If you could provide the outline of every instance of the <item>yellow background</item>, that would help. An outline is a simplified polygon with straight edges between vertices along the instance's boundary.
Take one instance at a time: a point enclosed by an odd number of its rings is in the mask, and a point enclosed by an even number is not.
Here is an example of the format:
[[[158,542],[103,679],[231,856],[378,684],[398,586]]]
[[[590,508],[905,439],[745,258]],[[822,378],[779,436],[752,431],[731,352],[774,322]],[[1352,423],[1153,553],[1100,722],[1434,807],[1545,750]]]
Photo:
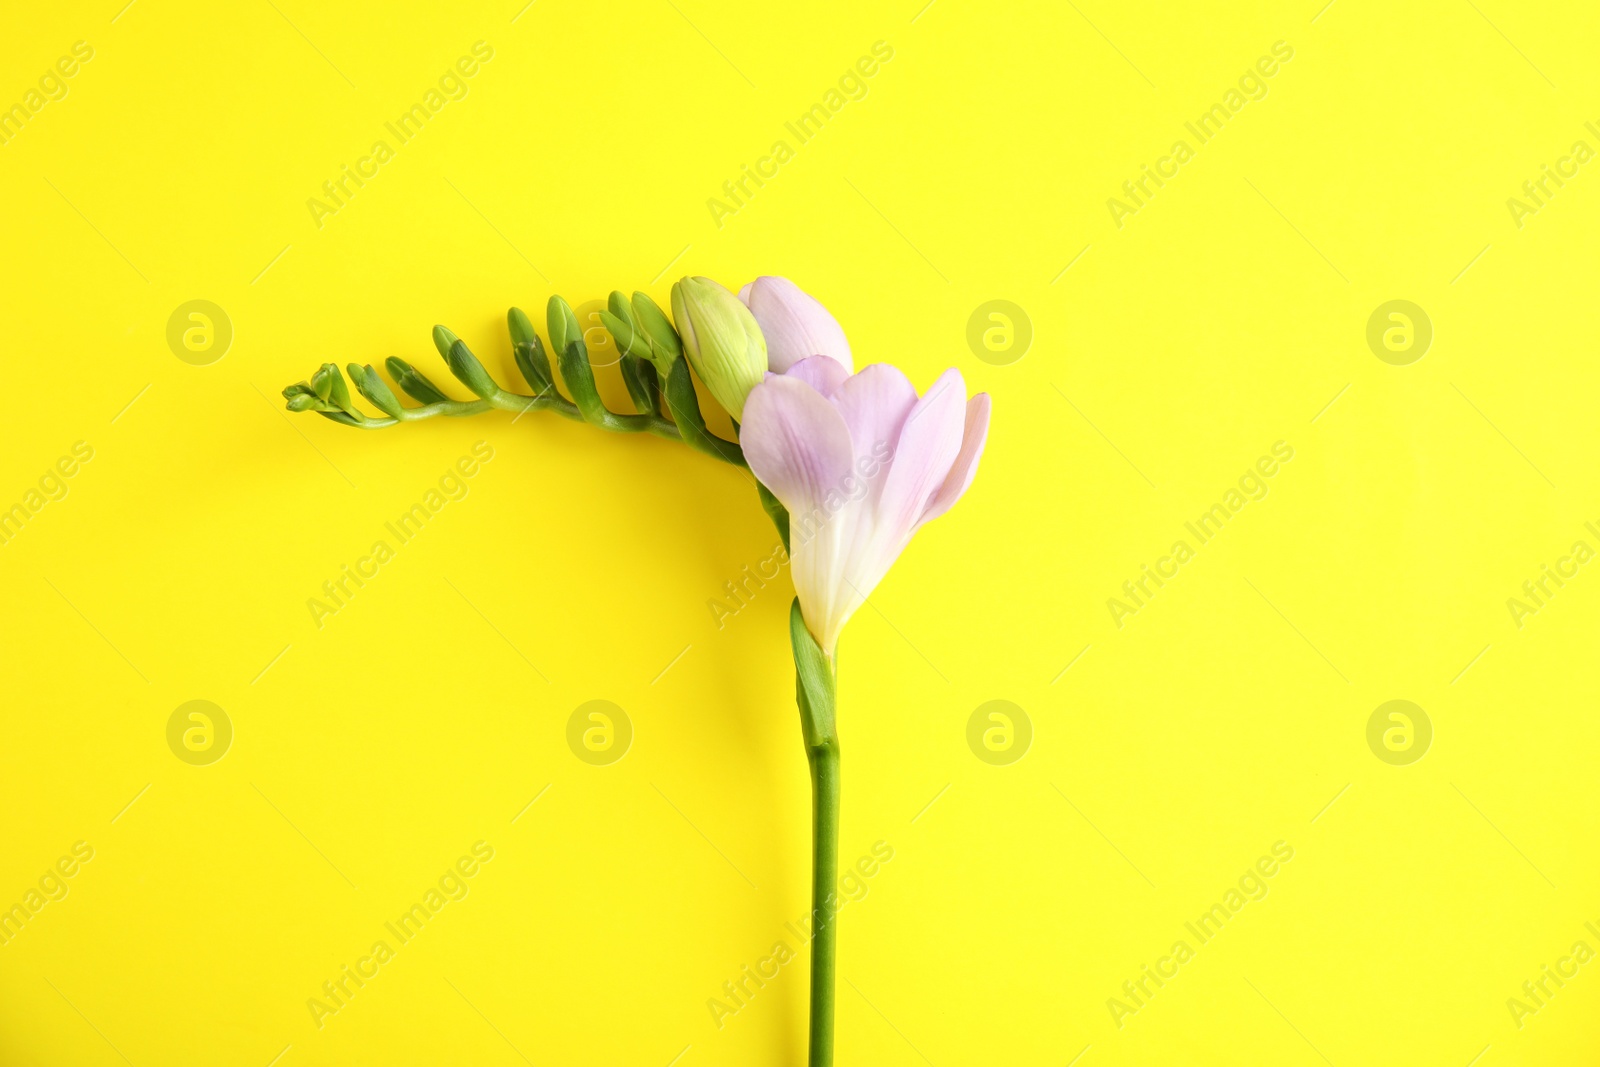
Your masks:
[[[838,314],[861,362],[894,360],[923,388],[950,364],[995,398],[990,446],[968,498],[919,536],[842,642],[843,863],[885,841],[895,853],[841,917],[840,1064],[1585,1064],[1600,1044],[1600,963],[1591,962],[1519,1029],[1505,1003],[1600,922],[1594,779],[1600,565],[1590,564],[1519,630],[1505,603],[1600,520],[1593,266],[1600,186],[1592,161],[1519,229],[1505,203],[1600,120],[1596,16],[1579,4],[1259,2],[1180,9],[1106,3],[838,2],[796,10],[701,0],[367,5],[106,3],[11,6],[0,39],[0,104],[17,101],[80,39],[95,55],[0,153],[6,358],[0,505],[19,501],[77,440],[95,455],[0,553],[5,609],[0,904],[10,905],[80,839],[96,854],[0,953],[0,1059],[7,1064],[801,1064],[806,964],[796,961],[719,1030],[706,1004],[805,912],[810,808],[786,642],[787,577],[718,629],[706,604],[775,540],[742,475],[665,440],[610,436],[548,415],[435,421],[368,434],[283,410],[278,390],[321,364],[404,355],[444,382],[427,330],[446,322],[510,383],[504,309],[644,288],[662,300],[678,275],[791,275]],[[1120,629],[1105,605],[1279,439],[1296,452],[1254,501]],[[306,1005],[480,839],[496,852],[454,901],[319,1030]],[[1279,40],[1295,50],[1267,87],[1120,229],[1105,205]],[[1107,1004],[1279,840],[1296,850],[1269,887],[1119,1028]],[[320,629],[306,603],[480,440],[495,458]],[[305,206],[480,39],[494,59],[320,229]],[[1389,699],[1416,701],[1434,724],[1431,751],[1408,767],[1381,763],[1365,741],[1368,716]],[[982,763],[965,741],[968,716],[990,699],[1015,701],[1033,722],[1032,750],[1008,767]],[[594,698],[625,708],[636,736],[620,763],[590,767],[566,746],[568,715]],[[221,762],[191,767],[167,748],[167,718],[193,698],[225,708],[236,734]],[[1435,339],[1420,362],[1391,367],[1366,346],[1367,317],[1391,298],[1425,308]],[[167,348],[167,317],[192,298],[225,308],[235,339],[220,362],[190,366]],[[991,366],[967,347],[967,317],[994,298],[1025,308],[1035,339],[1020,362]],[[784,131],[881,39],[895,54],[809,144]],[[705,202],[783,137],[796,156],[719,228]]]

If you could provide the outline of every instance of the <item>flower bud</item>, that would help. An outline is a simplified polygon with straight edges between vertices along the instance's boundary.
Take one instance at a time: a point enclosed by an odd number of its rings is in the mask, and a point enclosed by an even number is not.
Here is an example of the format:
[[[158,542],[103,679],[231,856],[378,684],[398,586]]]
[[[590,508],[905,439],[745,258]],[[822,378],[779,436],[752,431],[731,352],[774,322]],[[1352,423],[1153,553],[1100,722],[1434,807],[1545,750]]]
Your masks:
[[[586,346],[583,345],[583,334],[573,311],[566,301],[559,296],[552,295],[547,302],[547,331],[551,346],[559,362],[565,360],[569,344],[576,342],[582,348],[585,361],[587,360]]]
[[[403,409],[393,393],[371,365],[362,366],[353,362],[347,365],[347,373],[359,392],[387,415],[395,419],[403,418]]]
[[[600,320],[614,340],[618,348],[624,355],[645,359],[651,358],[649,339],[640,330],[631,305],[625,295],[617,290],[610,294],[607,310],[599,312]]]
[[[494,399],[501,391],[475,356],[461,340],[457,339],[452,342],[446,355],[446,359],[453,374],[475,394],[486,399]]]
[[[745,398],[764,377],[768,365],[766,343],[751,311],[733,293],[709,278],[687,277],[674,284],[671,295],[673,316],[686,356],[710,392],[736,421],[742,417]]]
[[[549,363],[541,340],[535,331],[527,315],[519,308],[511,308],[508,312],[508,325],[513,344],[514,356],[519,369],[537,396],[542,396],[552,388],[553,380]]]
[[[336,365],[332,363],[325,363],[313,375],[310,381],[311,389],[318,398],[336,408],[353,414],[354,410],[351,404],[348,388]]]
[[[748,306],[758,323],[767,342],[770,368],[775,373],[784,373],[796,362],[814,355],[826,355],[838,362],[848,372],[854,372],[849,344],[839,323],[820,303],[785,277],[763,276],[746,285],[739,293],[739,298]]]
[[[391,376],[406,394],[425,405],[449,401],[449,397],[437,388],[426,376],[402,359],[391,356],[386,361],[386,366]]]
[[[313,393],[309,391],[288,394],[286,406],[289,411],[297,412],[327,410],[326,402],[322,401]]]
[[[650,350],[649,358],[656,368],[660,380],[664,383],[670,379],[673,364],[682,356],[681,340],[666,315],[646,293],[636,291],[632,298],[633,319],[648,342]]]
[[[449,362],[451,346],[460,338],[449,329],[441,325],[436,325],[432,332],[432,340],[441,357]]]

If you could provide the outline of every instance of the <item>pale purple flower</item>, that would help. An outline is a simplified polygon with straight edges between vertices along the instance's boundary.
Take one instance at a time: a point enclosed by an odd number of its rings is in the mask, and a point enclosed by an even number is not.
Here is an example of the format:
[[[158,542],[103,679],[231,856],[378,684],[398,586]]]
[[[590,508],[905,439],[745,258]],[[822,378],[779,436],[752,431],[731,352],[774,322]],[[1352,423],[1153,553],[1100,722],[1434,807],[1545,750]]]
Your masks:
[[[952,367],[920,399],[907,377],[891,364],[874,364],[853,375],[829,356],[814,356],[795,363],[786,374],[770,374],[747,396],[740,439],[751,470],[789,511],[791,575],[806,624],[826,654],[832,658],[842,626],[878,584],[918,529],[951,508],[972,482],[989,431],[990,397],[981,393],[968,400],[962,375]]]
[[[798,361],[817,355],[829,356],[849,371],[853,370],[851,351],[843,330],[837,321],[822,305],[787,278],[776,276],[762,276],[747,284],[738,294],[757,320],[767,343],[768,369],[777,373],[787,372]]]

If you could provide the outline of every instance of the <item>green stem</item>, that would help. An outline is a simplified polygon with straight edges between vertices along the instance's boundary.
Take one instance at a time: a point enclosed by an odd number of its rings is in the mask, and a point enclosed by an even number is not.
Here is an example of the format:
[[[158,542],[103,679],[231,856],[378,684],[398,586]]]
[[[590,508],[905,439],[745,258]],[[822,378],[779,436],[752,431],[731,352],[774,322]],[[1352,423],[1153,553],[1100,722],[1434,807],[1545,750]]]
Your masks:
[[[834,897],[838,880],[838,838],[840,795],[840,756],[837,738],[831,738],[825,744],[808,748],[813,790],[813,856],[812,911],[814,929],[811,944],[811,971],[809,1045],[808,1067],[831,1067],[834,1061],[835,987],[837,934]]]
[[[382,429],[404,422],[417,421],[439,416],[459,417],[476,415],[496,409],[520,413],[531,411],[550,410],[573,421],[588,422],[610,431],[621,433],[647,432],[667,439],[682,440],[682,435],[675,424],[657,415],[621,415],[607,411],[587,417],[576,405],[560,396],[532,397],[503,390],[495,396],[469,401],[446,400],[403,410],[402,418],[362,416],[358,419],[344,412],[321,412],[335,421],[362,429]],[[714,453],[729,462],[738,463],[727,455]]]
[[[813,785],[813,850],[811,971],[809,1045],[808,1067],[832,1067],[833,1059],[836,956],[836,887],[838,883],[838,841],[840,798],[840,754],[836,727],[836,674],[834,661],[822,650],[806,626],[797,597],[791,606],[790,626],[797,681],[796,692]]]

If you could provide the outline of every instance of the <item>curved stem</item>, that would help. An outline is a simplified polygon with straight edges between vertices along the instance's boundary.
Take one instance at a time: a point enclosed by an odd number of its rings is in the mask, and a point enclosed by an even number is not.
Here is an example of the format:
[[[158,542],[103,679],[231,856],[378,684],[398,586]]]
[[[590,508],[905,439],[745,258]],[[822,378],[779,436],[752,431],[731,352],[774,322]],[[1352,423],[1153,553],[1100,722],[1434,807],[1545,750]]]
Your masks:
[[[365,429],[382,429],[404,422],[417,421],[439,416],[462,417],[480,414],[496,409],[520,413],[531,411],[550,410],[574,421],[587,422],[618,433],[647,432],[669,439],[682,440],[682,435],[672,422],[654,415],[619,415],[607,411],[598,420],[589,418],[574,404],[560,396],[530,396],[503,390],[494,397],[469,401],[447,400],[402,410],[402,418],[362,416],[359,420],[343,412],[322,412],[327,416],[343,424]]]
[[[671,405],[678,422],[663,417],[657,412],[626,414],[609,411],[593,391],[591,379],[586,405],[575,404],[550,388],[536,397],[500,389],[494,396],[469,400],[441,400],[410,408],[400,408],[399,419],[392,416],[373,417],[353,410],[317,410],[325,418],[356,428],[374,430],[440,416],[465,417],[500,409],[521,414],[531,411],[550,410],[572,421],[584,422],[615,433],[649,433],[666,439],[682,441],[731,465],[747,467],[742,451],[736,443],[723,440],[707,431],[696,410],[690,413],[678,405]],[[685,363],[684,382],[687,386],[687,367]]]
[[[821,746],[808,746],[813,792],[813,856],[812,911],[814,929],[811,944],[811,975],[808,1067],[833,1067],[836,952],[835,898],[838,863],[837,851],[840,797],[840,757],[837,739],[831,738]]]

